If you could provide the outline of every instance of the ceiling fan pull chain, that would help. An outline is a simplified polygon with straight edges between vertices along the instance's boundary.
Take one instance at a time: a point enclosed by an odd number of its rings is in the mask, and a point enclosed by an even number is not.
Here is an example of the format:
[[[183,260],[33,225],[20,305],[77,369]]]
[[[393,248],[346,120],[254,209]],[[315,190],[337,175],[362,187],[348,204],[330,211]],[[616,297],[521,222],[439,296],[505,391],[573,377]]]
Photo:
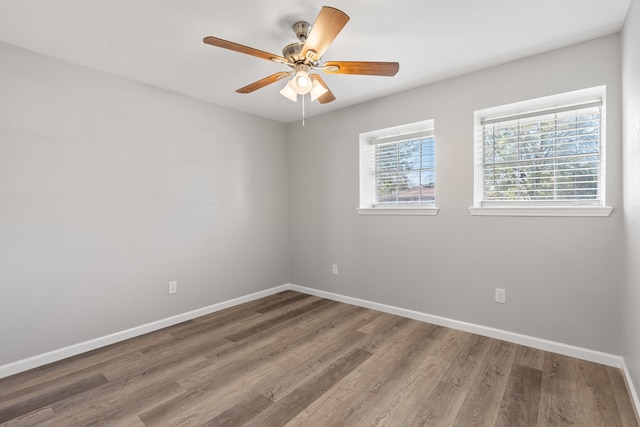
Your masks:
[[[302,125],[304,128],[305,124],[305,95],[301,95],[302,97]]]

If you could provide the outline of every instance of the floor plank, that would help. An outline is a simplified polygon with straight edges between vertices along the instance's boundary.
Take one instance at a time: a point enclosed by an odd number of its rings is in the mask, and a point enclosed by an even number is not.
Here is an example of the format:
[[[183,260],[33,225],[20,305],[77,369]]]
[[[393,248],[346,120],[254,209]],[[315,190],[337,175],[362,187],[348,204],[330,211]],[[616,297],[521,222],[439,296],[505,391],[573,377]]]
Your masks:
[[[542,370],[530,368],[531,367],[518,364],[514,364],[511,369],[508,384],[502,399],[496,421],[495,426],[500,427],[509,427],[513,426],[530,427],[536,427],[538,420],[538,412],[542,379]]]
[[[478,336],[473,334],[460,348],[442,380],[429,393],[429,405],[425,405],[407,425],[420,425],[449,426],[453,424],[461,407],[470,391],[475,378],[485,369],[483,363],[494,340]]]
[[[515,356],[517,345],[495,340],[492,344],[483,363],[483,372],[476,376],[453,424],[458,427],[491,425],[495,424],[500,402],[504,393]]]
[[[254,426],[256,427],[269,426],[284,425],[317,399],[321,396],[335,384],[341,380],[373,355],[372,353],[359,349],[355,349],[333,363],[326,369],[320,372],[303,383],[297,388],[285,396],[276,403],[244,425],[248,427]]]

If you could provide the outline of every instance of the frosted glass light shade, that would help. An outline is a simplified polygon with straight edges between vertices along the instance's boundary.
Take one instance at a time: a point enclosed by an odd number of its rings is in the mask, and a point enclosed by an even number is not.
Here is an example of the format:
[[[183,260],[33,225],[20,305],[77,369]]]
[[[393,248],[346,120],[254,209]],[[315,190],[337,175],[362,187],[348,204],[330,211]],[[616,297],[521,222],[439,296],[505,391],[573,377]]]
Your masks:
[[[316,99],[324,94],[329,90],[326,88],[316,80],[314,78],[312,85],[311,92],[310,90],[310,95],[311,101],[315,101]]]
[[[287,82],[287,83],[280,92],[282,95],[294,102],[297,102],[298,94],[295,89],[294,89],[292,84],[292,80],[291,80]]]

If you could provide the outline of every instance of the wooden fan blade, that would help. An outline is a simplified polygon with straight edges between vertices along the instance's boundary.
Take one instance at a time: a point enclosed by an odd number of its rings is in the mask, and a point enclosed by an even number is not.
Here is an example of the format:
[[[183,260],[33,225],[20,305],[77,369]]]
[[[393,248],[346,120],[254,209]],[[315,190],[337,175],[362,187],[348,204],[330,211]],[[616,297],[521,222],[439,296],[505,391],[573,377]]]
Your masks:
[[[212,36],[208,36],[203,39],[204,43],[234,51],[241,53],[258,57],[264,59],[282,63],[288,63],[286,59],[278,55],[273,54],[249,47],[243,45],[218,38]]]
[[[323,6],[315,22],[307,39],[304,44],[302,51],[303,56],[311,60],[319,60],[338,34],[350,19],[345,13],[337,9],[327,6]]]
[[[236,90],[236,92],[241,93],[250,93],[261,88],[290,76],[293,72],[279,72],[262,79],[248,85],[242,88]]]
[[[327,92],[317,98],[318,102],[321,104],[323,104],[334,101],[336,98],[332,92],[330,90],[327,85],[321,77],[320,75],[315,74],[311,74],[310,77],[315,80],[317,80],[326,90],[327,88]]]
[[[349,74],[366,75],[389,76],[393,76],[399,71],[399,63],[395,62],[367,62],[345,61],[333,61],[324,63],[322,67],[324,72],[331,74]]]

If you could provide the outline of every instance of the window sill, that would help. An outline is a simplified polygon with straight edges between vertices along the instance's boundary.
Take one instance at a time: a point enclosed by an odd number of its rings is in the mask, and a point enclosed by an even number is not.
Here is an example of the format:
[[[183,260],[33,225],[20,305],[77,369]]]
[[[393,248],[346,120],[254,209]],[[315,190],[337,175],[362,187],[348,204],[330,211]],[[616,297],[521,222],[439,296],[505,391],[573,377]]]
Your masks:
[[[411,215],[434,216],[438,214],[438,208],[434,207],[394,207],[392,208],[358,208],[357,213],[361,215]]]
[[[562,216],[569,217],[604,217],[609,216],[613,209],[613,207],[577,206],[575,207],[473,207],[469,208],[470,214],[474,216],[537,216],[558,217]]]

